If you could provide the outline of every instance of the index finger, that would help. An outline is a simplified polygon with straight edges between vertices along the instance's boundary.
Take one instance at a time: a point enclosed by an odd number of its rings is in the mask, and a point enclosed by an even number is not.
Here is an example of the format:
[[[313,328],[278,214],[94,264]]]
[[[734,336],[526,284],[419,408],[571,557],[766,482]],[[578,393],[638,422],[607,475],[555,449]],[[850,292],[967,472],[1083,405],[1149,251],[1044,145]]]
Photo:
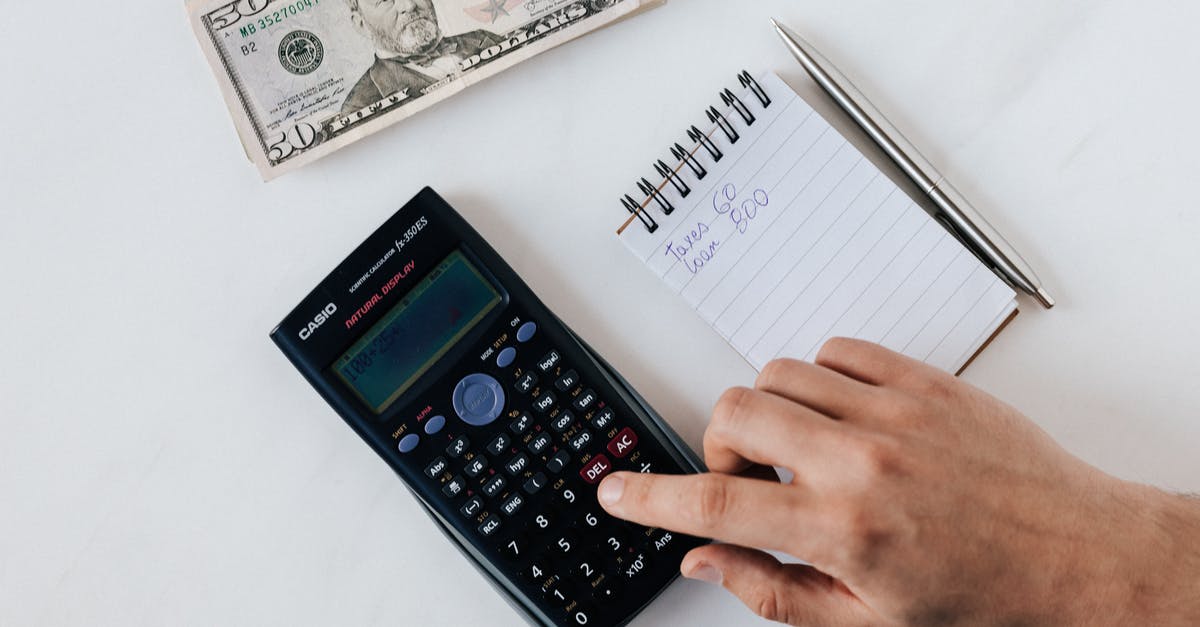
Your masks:
[[[597,495],[602,506],[613,515],[640,524],[757,548],[784,551],[817,564],[822,556],[813,554],[820,548],[815,538],[828,536],[819,532],[822,526],[810,493],[799,487],[723,474],[675,475],[660,475],[620,472],[609,476],[601,483]]]

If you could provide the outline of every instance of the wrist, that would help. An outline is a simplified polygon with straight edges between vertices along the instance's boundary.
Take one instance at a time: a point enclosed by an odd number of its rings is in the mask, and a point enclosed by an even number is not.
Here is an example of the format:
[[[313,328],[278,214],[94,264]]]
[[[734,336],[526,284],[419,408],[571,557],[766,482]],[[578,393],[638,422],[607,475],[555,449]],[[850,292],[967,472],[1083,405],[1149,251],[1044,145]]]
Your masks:
[[[1128,565],[1125,572],[1115,572],[1111,575],[1123,584],[1119,598],[1123,599],[1124,608],[1114,608],[1108,619],[1122,617],[1119,624],[1150,624],[1168,627],[1175,625],[1200,625],[1200,550],[1200,500],[1193,497],[1167,493],[1151,487],[1137,485],[1132,487],[1135,496],[1128,511],[1135,527],[1124,532],[1126,536],[1116,540],[1125,543],[1124,558]]]
[[[1200,625],[1200,498],[1166,493],[1156,489],[1150,489],[1157,498],[1158,505],[1146,522],[1157,532],[1158,540],[1154,555],[1158,556],[1157,563],[1149,566],[1160,570],[1156,586],[1135,591],[1134,608],[1146,612],[1142,615],[1151,625]]]

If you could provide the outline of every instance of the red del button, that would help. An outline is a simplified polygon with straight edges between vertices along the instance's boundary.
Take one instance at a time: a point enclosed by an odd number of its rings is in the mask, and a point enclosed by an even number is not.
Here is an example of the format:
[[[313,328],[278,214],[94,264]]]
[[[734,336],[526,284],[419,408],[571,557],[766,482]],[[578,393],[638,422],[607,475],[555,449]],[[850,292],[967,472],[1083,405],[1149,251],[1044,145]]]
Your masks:
[[[607,449],[610,453],[619,458],[624,458],[637,446],[638,439],[634,431],[630,428],[626,427],[614,438],[607,444]]]
[[[606,456],[601,454],[592,459],[580,472],[581,477],[590,484],[596,484],[612,470],[612,465]]]

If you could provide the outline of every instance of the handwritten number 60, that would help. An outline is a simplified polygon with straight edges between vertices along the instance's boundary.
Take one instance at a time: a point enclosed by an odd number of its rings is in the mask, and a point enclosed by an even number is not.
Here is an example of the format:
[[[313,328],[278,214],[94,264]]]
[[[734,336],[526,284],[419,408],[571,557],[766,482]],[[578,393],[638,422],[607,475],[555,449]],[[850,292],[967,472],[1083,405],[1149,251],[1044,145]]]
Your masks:
[[[769,204],[769,197],[766,191],[760,188],[753,191],[750,197],[742,200],[735,209],[734,204],[738,194],[736,186],[732,184],[726,184],[713,195],[713,208],[719,214],[728,216],[739,233],[745,233],[751,221],[757,217],[759,209],[765,207]]]

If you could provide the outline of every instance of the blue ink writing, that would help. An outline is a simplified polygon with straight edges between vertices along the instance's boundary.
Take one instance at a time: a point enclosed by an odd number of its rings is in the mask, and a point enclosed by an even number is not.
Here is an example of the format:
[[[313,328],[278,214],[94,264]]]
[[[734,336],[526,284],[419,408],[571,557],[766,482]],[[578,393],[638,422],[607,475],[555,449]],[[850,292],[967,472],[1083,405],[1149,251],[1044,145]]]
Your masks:
[[[705,241],[705,236],[710,230],[709,225],[699,221],[694,229],[684,235],[682,242],[673,241],[667,242],[665,254],[674,257],[677,261],[682,262],[691,274],[696,274],[713,259],[720,245],[718,240]]]
[[[767,207],[769,203],[769,197],[766,191],[760,188],[754,190],[749,197],[738,202],[738,191],[736,186],[732,184],[725,184],[713,194],[713,208],[716,213],[728,216],[739,233],[745,233],[749,227],[750,223],[758,216],[759,209]]]

